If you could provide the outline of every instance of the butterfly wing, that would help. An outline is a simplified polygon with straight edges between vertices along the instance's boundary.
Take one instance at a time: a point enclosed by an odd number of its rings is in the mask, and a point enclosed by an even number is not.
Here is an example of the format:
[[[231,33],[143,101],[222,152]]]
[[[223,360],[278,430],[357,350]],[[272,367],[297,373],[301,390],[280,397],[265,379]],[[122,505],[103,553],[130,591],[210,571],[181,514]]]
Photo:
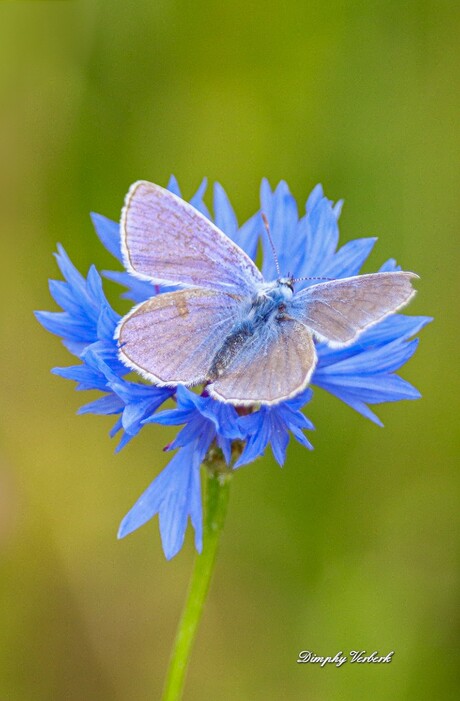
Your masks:
[[[191,288],[162,294],[138,305],[120,321],[116,334],[119,342],[119,356],[123,362],[149,380],[161,386],[170,386],[179,384],[190,385],[204,382],[214,353],[231,330],[239,313],[241,298],[236,295],[230,295],[222,292],[199,288]]]
[[[419,277],[415,273],[402,272],[386,272],[364,275],[341,279],[314,285],[303,290],[293,298],[290,312],[293,316],[311,329],[320,340],[324,340],[332,346],[342,346],[353,342],[365,329],[405,306],[415,294],[410,281]]]
[[[132,185],[127,195],[121,221],[121,233],[124,261],[128,270],[139,277],[148,279],[155,282],[208,288],[251,295],[263,280],[261,273],[247,255],[221,231],[192,206],[175,195],[159,186],[145,181],[138,181]]]
[[[253,335],[249,337],[238,353],[222,372],[220,376],[207,388],[211,396],[218,400],[237,405],[246,405],[259,404],[273,405],[296,395],[307,386],[317,361],[316,351],[311,332],[302,324],[294,320],[287,320],[279,323],[259,327]]]

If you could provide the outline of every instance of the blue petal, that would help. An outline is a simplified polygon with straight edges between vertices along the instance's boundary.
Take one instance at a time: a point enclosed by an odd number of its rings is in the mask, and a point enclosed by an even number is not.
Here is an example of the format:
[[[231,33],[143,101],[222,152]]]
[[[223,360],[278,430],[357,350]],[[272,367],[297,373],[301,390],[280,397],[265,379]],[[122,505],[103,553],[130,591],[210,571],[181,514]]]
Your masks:
[[[163,548],[165,555],[168,560],[175,556],[181,549],[183,545],[188,516],[190,516],[195,530],[195,544],[198,552],[202,551],[202,523],[201,500],[201,489],[199,473],[200,467],[195,455],[189,455],[188,459],[192,462],[192,468],[188,470],[188,484],[183,484],[180,489],[177,485],[166,494],[159,512],[159,525]]]
[[[275,414],[272,418],[272,423],[273,425],[271,439],[271,447],[273,455],[280,466],[284,464],[286,457],[286,451],[289,440],[289,433]]]
[[[90,305],[91,302],[88,297],[86,287],[86,280],[78,271],[72,263],[61,244],[57,244],[58,252],[55,256],[57,262],[60,270],[63,276],[74,291],[75,297],[83,302]]]
[[[142,426],[142,423],[145,417],[149,416],[165,401],[166,397],[146,398],[142,400],[133,401],[132,403],[127,403],[123,412],[122,423],[124,430],[131,435],[137,435]]]
[[[317,385],[318,379],[326,377],[328,378],[360,375],[361,376],[387,373],[395,370],[410,359],[418,346],[418,339],[408,342],[402,342],[398,339],[391,343],[372,349],[366,350],[334,363],[320,368],[314,374],[313,383]]]
[[[280,406],[288,407],[291,409],[297,410],[301,408],[313,398],[313,391],[308,387],[292,399],[288,400]]]
[[[402,270],[401,266],[397,265],[395,259],[389,259],[380,267],[379,272],[393,272]]]
[[[35,315],[37,319],[45,329],[54,334],[65,338],[83,343],[90,343],[98,339],[97,338],[94,328],[85,320],[72,319],[66,312],[56,312],[36,311]]]
[[[217,181],[214,185],[214,221],[217,226],[253,259],[255,259],[259,237],[264,230],[263,222],[258,212],[246,222],[239,229],[236,215],[222,186]]]
[[[290,430],[293,435],[297,441],[310,450],[313,450],[313,446],[302,431],[302,430],[292,424],[290,426]]]
[[[95,267],[91,266],[86,280],[75,268],[61,246],[56,257],[60,268],[66,281],[50,281],[50,290],[57,303],[63,308],[64,312],[36,312],[37,319],[47,330],[62,337],[64,345],[75,355],[81,355],[87,346],[103,338],[113,343],[113,334],[119,317],[111,308],[107,301],[103,292],[101,279]]]
[[[217,182],[214,185],[214,219],[216,226],[235,242],[238,230],[238,224],[236,216],[223,187]]]
[[[174,194],[179,197],[181,197],[181,193],[178,182],[175,176],[171,175],[166,189],[173,193]]]
[[[81,357],[85,364],[97,372],[104,376],[107,382],[119,381],[119,376],[127,373],[128,369],[120,363],[117,357],[117,351],[115,343],[111,345],[103,341],[101,342],[93,343],[84,350]]]
[[[337,221],[329,201],[323,198],[315,206],[307,216],[308,229],[306,239],[306,246],[303,259],[301,266],[302,276],[314,276],[323,275],[323,270],[326,266],[330,257],[335,253],[338,242],[338,230]]]
[[[121,248],[121,240],[119,224],[100,214],[95,213],[91,213],[91,219],[97,234],[101,242],[104,246],[119,262],[123,263],[123,258]]]
[[[112,393],[99,398],[79,408],[77,413],[81,415],[91,413],[101,415],[110,415],[119,413],[123,410],[124,406],[123,402],[118,397]]]
[[[184,427],[179,432],[170,447],[173,449],[184,446],[192,442],[198,438],[202,438],[207,440],[209,446],[216,436],[216,431],[212,423],[207,420],[197,412],[196,412]]]
[[[191,414],[190,410],[186,409],[174,409],[170,410],[165,410],[145,420],[145,423],[156,423],[164,425],[180,425],[185,423],[191,418]]]
[[[267,416],[266,410],[263,406],[259,411],[250,416],[241,418],[240,422],[243,429],[247,427],[254,432],[247,439],[246,445],[241,455],[234,465],[237,468],[254,460],[263,454],[269,442],[271,435],[271,426]]]
[[[312,391],[308,388],[294,398],[271,407],[263,406],[257,411],[245,416],[240,417],[239,423],[242,430],[247,439],[246,445],[241,455],[235,464],[235,468],[252,461],[264,453],[266,447],[270,443],[275,458],[281,466],[285,462],[286,450],[289,439],[289,431],[291,431],[295,438],[304,445],[311,448],[310,443],[302,433],[303,429],[314,429],[313,424],[299,411],[312,397]]]
[[[229,439],[224,437],[217,433],[216,439],[217,445],[222,451],[225,460],[227,465],[229,465],[231,461],[232,453],[232,441]]]
[[[260,212],[258,212],[244,223],[235,237],[235,241],[247,254],[254,261],[257,253],[258,243],[261,235],[264,231],[264,227]]]
[[[335,215],[337,220],[339,219],[341,214],[344,202],[343,200],[339,200],[333,205],[333,209],[334,215]]]
[[[349,277],[357,275],[360,271],[362,266],[368,257],[377,239],[377,238],[369,238],[357,239],[349,242],[342,246],[333,257],[329,264],[325,266],[321,273],[326,277],[334,278]]]
[[[317,371],[325,366],[339,362],[344,359],[353,356],[358,353],[367,352],[376,347],[384,345],[396,340],[402,342],[415,335],[427,324],[433,320],[429,317],[413,317],[396,314],[388,317],[379,323],[366,330],[358,339],[354,344],[340,348],[333,348],[324,343],[318,344],[317,348],[318,356],[318,360]]]
[[[381,322],[366,330],[360,337],[361,344],[367,346],[374,345],[378,345],[398,339],[403,341],[419,333],[421,329],[433,320],[431,317],[417,316],[407,316],[400,314],[396,314],[388,317]]]
[[[82,312],[82,307],[81,300],[76,296],[74,291],[66,281],[49,280],[49,287],[51,295],[58,305],[68,313],[74,316],[79,316]]]
[[[98,339],[112,340],[114,337],[115,331],[121,316],[115,313],[111,307],[104,301],[103,301],[100,308],[100,312],[98,317],[96,330]]]
[[[298,218],[297,205],[285,182],[281,181],[273,194],[267,181],[263,181],[261,189],[261,210],[266,216],[269,223],[270,232],[279,264],[281,275],[286,275],[297,267],[298,262],[293,259],[293,249],[297,228]],[[264,259],[262,272],[266,280],[273,280],[279,277],[274,253],[265,231],[262,237],[264,252]]]
[[[203,197],[206,191],[207,187],[207,178],[204,178],[201,183],[197,191],[190,200],[190,204],[193,206],[205,216],[212,221],[212,218],[207,207],[203,201]]]
[[[78,383],[76,387],[77,390],[95,390],[106,391],[106,378],[102,374],[83,364],[74,366],[53,368],[52,373],[61,377],[72,380]]]
[[[313,189],[310,194],[307,200],[306,205],[306,209],[307,213],[313,210],[316,205],[323,199],[324,195],[323,189],[321,184],[317,184]]]
[[[202,455],[202,447],[196,442],[182,449],[175,455],[167,466],[147,489],[124,518],[120,526],[118,537],[122,538],[143,525],[159,512],[160,522],[160,530],[164,552],[167,559],[171,559],[181,549],[184,539],[188,516],[190,516],[195,530],[195,542],[197,550],[201,553],[202,545],[202,529],[201,490],[199,473]]]
[[[131,300],[137,303],[145,301],[158,293],[160,287],[151,282],[139,279],[127,272],[115,271],[108,271],[104,270],[103,273],[104,277],[113,281],[127,288],[127,291],[121,295],[122,298]],[[168,291],[162,287],[162,291]]]
[[[324,379],[315,383],[319,386],[334,394],[348,403],[344,397],[371,404],[392,401],[399,401],[405,399],[418,399],[421,395],[411,384],[394,374],[388,375],[379,375],[364,377],[355,376],[349,377],[344,377],[339,381]]]
[[[300,411],[295,409],[288,404],[288,402],[283,402],[275,409],[284,422],[289,428],[291,430],[295,427],[302,430],[303,429],[314,430],[314,424]]]
[[[238,415],[235,408],[231,405],[217,401],[211,398],[198,397],[200,401],[199,408],[200,413],[214,424],[215,429],[223,436],[227,438],[238,439],[243,437],[238,421]]]

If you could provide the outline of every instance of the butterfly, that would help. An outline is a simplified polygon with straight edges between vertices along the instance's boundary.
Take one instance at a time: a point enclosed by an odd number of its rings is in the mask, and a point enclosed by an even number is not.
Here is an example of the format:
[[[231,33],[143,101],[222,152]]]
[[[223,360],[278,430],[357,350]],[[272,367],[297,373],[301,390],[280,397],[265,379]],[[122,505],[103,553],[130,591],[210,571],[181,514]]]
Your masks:
[[[127,195],[121,221],[121,243],[126,269],[135,276],[153,283],[180,286],[177,290],[160,294],[135,306],[118,324],[116,334],[121,362],[158,386],[194,385],[205,384],[208,394],[217,400],[235,405],[250,406],[256,404],[275,405],[296,395],[306,388],[317,363],[315,339],[334,347],[341,347],[353,343],[363,331],[406,305],[415,293],[410,281],[419,276],[410,272],[383,272],[327,281],[295,291],[296,280],[290,276],[267,282],[247,254],[195,208],[164,188],[145,181],[138,181],[132,185]]]

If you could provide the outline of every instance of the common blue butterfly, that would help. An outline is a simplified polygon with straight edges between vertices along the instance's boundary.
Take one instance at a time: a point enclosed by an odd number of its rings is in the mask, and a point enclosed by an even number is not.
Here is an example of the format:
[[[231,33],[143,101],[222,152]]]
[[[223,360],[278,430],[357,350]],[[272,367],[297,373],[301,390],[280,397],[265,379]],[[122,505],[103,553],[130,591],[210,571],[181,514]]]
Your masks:
[[[266,282],[252,260],[218,228],[188,203],[161,187],[144,181],[132,184],[127,196],[121,222],[122,251],[127,270],[137,277],[156,283],[177,285],[182,289],[158,295],[134,307],[119,323],[117,331],[120,358],[127,365],[155,384],[165,386],[206,384],[208,393],[215,399],[237,405],[273,405],[298,395],[308,384],[317,362],[314,338],[336,347],[345,346],[355,341],[364,330],[406,305],[415,293],[410,281],[419,276],[410,272],[384,272],[322,282],[295,292],[295,278],[281,276],[275,281]]]

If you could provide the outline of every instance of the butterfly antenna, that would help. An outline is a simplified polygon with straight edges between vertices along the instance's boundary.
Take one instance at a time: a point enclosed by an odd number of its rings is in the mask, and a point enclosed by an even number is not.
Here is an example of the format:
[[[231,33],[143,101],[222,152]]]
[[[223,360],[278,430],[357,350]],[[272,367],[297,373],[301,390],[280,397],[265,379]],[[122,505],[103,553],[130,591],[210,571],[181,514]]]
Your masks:
[[[306,280],[323,280],[330,281],[335,279],[337,278],[323,277],[302,277],[298,278],[294,278],[290,281],[294,283],[301,281]]]
[[[269,224],[268,220],[265,214],[261,211],[261,215],[268,237],[273,254],[275,265],[277,270],[278,278],[280,278],[281,274],[277,255],[273,240],[271,236]]]

